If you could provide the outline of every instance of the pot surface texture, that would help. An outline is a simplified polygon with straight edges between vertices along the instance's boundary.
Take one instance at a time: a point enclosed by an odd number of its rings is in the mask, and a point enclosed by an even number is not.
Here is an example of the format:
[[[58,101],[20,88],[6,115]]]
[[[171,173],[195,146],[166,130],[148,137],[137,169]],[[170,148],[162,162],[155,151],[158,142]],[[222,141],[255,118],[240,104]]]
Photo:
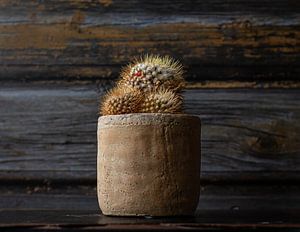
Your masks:
[[[200,187],[200,164],[201,150],[200,146],[201,120],[196,116],[181,114],[131,114],[104,116],[98,118],[98,146],[97,169],[97,190],[99,205],[104,215],[132,216],[176,216],[193,215],[198,203]]]

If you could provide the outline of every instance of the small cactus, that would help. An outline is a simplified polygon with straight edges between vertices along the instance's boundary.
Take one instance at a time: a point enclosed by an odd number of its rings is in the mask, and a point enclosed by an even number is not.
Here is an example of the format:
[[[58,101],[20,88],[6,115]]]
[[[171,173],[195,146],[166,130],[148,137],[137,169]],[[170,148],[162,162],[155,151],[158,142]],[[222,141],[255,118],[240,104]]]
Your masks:
[[[145,99],[142,103],[140,108],[140,112],[147,113],[178,113],[182,112],[182,97],[169,90],[162,89],[156,92],[152,92],[145,96]]]
[[[134,89],[130,88],[125,88],[117,87],[113,89],[104,97],[103,102],[101,106],[100,113],[103,115],[114,115],[119,114],[134,113],[138,112],[142,100],[142,96],[140,92]]]
[[[179,62],[168,56],[163,57],[151,55],[147,55],[138,59],[137,59],[122,70],[120,84],[138,89],[144,92],[149,92],[159,88],[171,89],[174,91],[180,91],[184,87],[183,68]]]
[[[108,115],[134,113],[182,113],[182,97],[180,93],[185,83],[183,76],[183,67],[179,62],[167,56],[164,57],[151,55],[148,55],[136,60],[123,69],[120,80],[118,81],[117,86],[108,93],[104,98],[99,112],[103,115]]]

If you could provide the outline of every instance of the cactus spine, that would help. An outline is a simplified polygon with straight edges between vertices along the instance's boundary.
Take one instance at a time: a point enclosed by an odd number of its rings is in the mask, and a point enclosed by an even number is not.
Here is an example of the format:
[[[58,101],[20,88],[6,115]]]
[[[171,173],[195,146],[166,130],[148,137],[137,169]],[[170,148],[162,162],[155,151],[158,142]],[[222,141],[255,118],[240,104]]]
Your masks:
[[[103,115],[114,115],[118,114],[135,113],[139,111],[140,105],[142,101],[142,96],[139,91],[136,90],[131,88],[125,88],[117,87],[113,89],[105,96],[104,97],[103,102],[100,109],[100,113]]]
[[[160,90],[152,93],[152,92],[145,96],[145,98],[141,105],[140,112],[147,113],[178,113],[182,112],[182,97],[169,90],[162,89]]]
[[[180,91],[184,87],[183,68],[179,62],[168,56],[163,57],[152,55],[147,55],[138,59],[137,59],[122,70],[120,84],[126,86],[132,87],[140,90],[144,92],[150,92],[155,90],[158,88],[172,89],[172,91]]]
[[[164,57],[152,55],[147,55],[138,59],[137,59],[122,70],[117,86],[107,94],[104,98],[99,112],[103,115],[134,113],[182,113],[182,103],[183,99],[180,93],[185,84],[183,76],[183,67],[179,62],[167,56]]]

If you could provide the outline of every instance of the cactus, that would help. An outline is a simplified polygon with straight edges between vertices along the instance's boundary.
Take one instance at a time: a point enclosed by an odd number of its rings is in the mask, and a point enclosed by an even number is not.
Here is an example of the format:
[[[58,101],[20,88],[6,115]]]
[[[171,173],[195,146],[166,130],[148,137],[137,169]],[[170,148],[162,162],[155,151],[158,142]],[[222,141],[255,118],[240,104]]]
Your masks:
[[[182,111],[182,97],[179,95],[169,90],[163,89],[161,89],[156,92],[152,92],[145,96],[145,98],[141,105],[140,110],[140,112],[147,113],[181,113]]]
[[[103,102],[100,109],[100,113],[103,115],[113,115],[120,114],[133,113],[138,112],[142,99],[142,95],[139,91],[135,90],[137,89],[116,87],[110,91],[106,96],[104,96]]]
[[[122,70],[121,75],[121,79],[119,84],[135,88],[140,90],[144,92],[150,92],[160,88],[170,89],[174,91],[178,92],[184,87],[183,68],[179,62],[168,56],[163,57],[159,56],[151,55],[146,55],[138,59],[137,59]]]
[[[104,98],[99,112],[103,115],[107,115],[133,113],[182,113],[182,102],[183,100],[180,92],[184,86],[183,69],[182,65],[177,61],[167,56],[164,57],[151,55],[147,55],[138,59],[137,59],[122,70],[120,79],[117,84],[117,86],[108,93]]]

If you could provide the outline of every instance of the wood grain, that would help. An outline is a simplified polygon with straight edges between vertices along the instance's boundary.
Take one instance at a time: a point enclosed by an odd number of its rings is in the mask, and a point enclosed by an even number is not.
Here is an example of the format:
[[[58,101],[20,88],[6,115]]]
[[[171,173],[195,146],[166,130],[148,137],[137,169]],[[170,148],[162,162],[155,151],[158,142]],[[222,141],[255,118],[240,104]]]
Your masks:
[[[217,210],[221,211],[225,210],[234,211],[260,210],[263,211],[270,210],[282,212],[286,210],[299,210],[300,199],[299,194],[300,190],[297,184],[262,184],[257,183],[253,184],[248,183],[244,185],[236,185],[231,183],[218,185],[214,184],[208,184],[202,182],[201,185],[199,202],[197,207],[199,211],[208,210]],[[96,181],[90,184],[82,183],[70,183],[58,184],[54,182],[48,183],[34,183],[27,181],[17,183],[11,182],[1,183],[0,194],[0,205],[1,211],[6,210],[89,210],[99,211],[99,207],[97,202]]]
[[[6,231],[50,231],[72,231],[76,230],[85,231],[97,231],[102,229],[106,231],[118,229],[124,231],[133,231],[131,230],[147,231],[151,229],[174,231],[178,231],[178,229],[211,231],[223,229],[227,231],[230,229],[239,230],[261,229],[265,228],[268,231],[282,231],[282,229],[299,228],[300,224],[299,204],[300,202],[298,185],[287,185],[283,184],[279,185],[249,185],[248,183],[244,185],[202,185],[200,198],[195,217],[167,217],[163,218],[125,217],[106,217],[102,215],[98,207],[94,186],[82,186],[74,185],[72,192],[69,185],[63,185],[57,188],[51,184],[47,187],[53,189],[49,192],[43,188],[28,186],[26,189],[33,187],[38,190],[25,194],[20,193],[20,186],[12,185],[19,190],[12,193],[6,194],[1,189],[0,208],[0,229]],[[0,188],[8,187],[0,184]]]
[[[64,178],[95,179],[96,161],[96,130],[98,98],[106,89],[105,85],[42,84],[17,84],[0,87],[0,162],[1,178]],[[298,89],[268,89],[263,91],[252,89],[192,89],[185,92],[185,104],[186,112],[199,115],[203,122],[202,141],[202,173],[205,178],[212,179],[222,177],[234,179],[245,178],[252,179],[263,178],[269,174],[274,178],[299,178],[300,158],[299,159],[300,143],[299,137],[300,131],[299,123],[300,117],[300,93]]]
[[[299,39],[300,17],[299,13],[300,5],[297,1],[270,0],[256,1],[227,1],[215,0],[207,2],[199,1],[166,1],[162,4],[158,1],[98,1],[76,0],[55,2],[51,1],[42,1],[0,0],[0,80],[49,79],[92,79],[114,77],[118,75],[119,68],[135,56],[144,53],[152,53],[169,54],[181,60],[189,69],[187,74],[190,80],[209,80],[213,79],[224,80],[297,80],[299,75],[299,56],[300,52]]]

